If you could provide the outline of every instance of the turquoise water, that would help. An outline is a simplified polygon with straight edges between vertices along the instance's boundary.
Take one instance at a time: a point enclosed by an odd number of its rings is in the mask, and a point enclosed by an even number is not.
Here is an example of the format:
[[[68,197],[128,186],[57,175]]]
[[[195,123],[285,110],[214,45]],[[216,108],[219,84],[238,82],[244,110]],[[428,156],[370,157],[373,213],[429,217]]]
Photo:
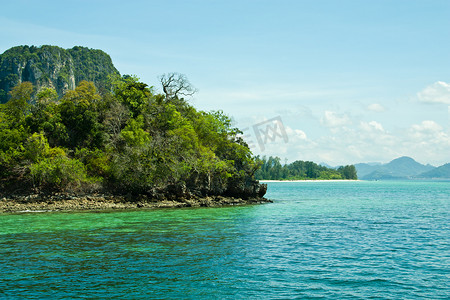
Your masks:
[[[294,299],[317,298],[342,299],[448,299],[450,295],[450,230],[449,226],[450,182],[415,182],[327,182],[269,183],[268,197],[274,200],[273,204],[239,207],[187,209],[170,209],[97,213],[32,213],[0,215],[0,298],[12,299],[35,298],[59,299],[63,298],[178,299]]]

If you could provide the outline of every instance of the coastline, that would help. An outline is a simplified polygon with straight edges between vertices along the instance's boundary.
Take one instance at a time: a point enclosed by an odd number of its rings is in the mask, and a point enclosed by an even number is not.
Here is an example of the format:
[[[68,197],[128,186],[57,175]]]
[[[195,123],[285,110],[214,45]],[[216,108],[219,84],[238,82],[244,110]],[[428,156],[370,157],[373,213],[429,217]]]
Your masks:
[[[219,196],[212,196],[201,198],[182,199],[170,200],[159,200],[140,197],[133,198],[125,196],[105,195],[101,194],[85,195],[81,196],[66,194],[55,194],[44,198],[39,195],[32,195],[9,198],[0,198],[0,214],[5,213],[47,212],[93,211],[119,210],[140,209],[175,208],[200,207],[213,207],[245,205],[268,203],[273,201],[262,197],[247,199]]]
[[[355,179],[357,180],[351,179],[333,179],[327,180],[321,179],[319,180],[311,179],[309,180],[260,180],[258,181],[262,183],[269,182],[356,182],[361,181],[363,180]]]

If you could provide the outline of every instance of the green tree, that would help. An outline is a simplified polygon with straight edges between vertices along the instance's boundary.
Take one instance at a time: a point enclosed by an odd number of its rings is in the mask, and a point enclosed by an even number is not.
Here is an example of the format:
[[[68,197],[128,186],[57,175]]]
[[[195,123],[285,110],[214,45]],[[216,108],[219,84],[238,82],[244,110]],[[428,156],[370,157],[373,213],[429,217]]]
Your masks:
[[[121,136],[129,146],[142,146],[148,144],[150,140],[150,134],[143,129],[144,123],[143,116],[139,115],[136,119],[130,119],[125,128],[121,132]]]
[[[24,157],[32,162],[36,162],[45,157],[49,156],[50,152],[50,147],[46,138],[44,134],[42,133],[33,133],[27,140],[25,144],[24,151]]]
[[[84,147],[97,148],[101,147],[104,139],[104,135],[102,129],[102,125],[99,121],[99,115],[97,107],[101,99],[100,95],[96,93],[96,88],[92,82],[82,81],[78,87],[72,91],[68,91],[62,99],[58,107],[61,117],[61,121],[67,129],[68,137],[68,142],[67,146],[74,147]]]
[[[38,161],[30,166],[30,173],[33,179],[33,182],[46,189],[69,190],[71,191],[80,189],[82,185],[89,182],[88,180],[85,166],[79,161],[75,159],[72,159],[64,155],[57,155],[53,157],[48,157]]]
[[[351,180],[357,179],[357,173],[356,169],[354,165],[345,165],[347,166],[342,166],[338,168],[338,172],[341,173],[342,177],[345,179],[353,179]]]
[[[11,120],[13,122],[18,123],[22,123],[25,117],[28,112],[30,106],[31,98],[34,88],[31,82],[23,82],[13,88],[10,93],[12,98],[5,104],[5,110],[7,115]]]
[[[36,95],[36,102],[42,105],[46,105],[50,103],[55,102],[58,100],[58,95],[55,89],[47,87],[44,87],[43,89],[42,87]]]
[[[30,107],[30,113],[25,117],[26,125],[30,129],[30,133],[39,133],[43,132],[48,140],[50,145],[55,146],[59,144],[67,144],[69,139],[69,138],[66,126],[63,124],[60,112],[60,107],[57,101],[58,94],[57,96],[56,90],[49,88],[43,88],[36,94],[36,102]]]
[[[152,91],[147,84],[140,82],[138,78],[134,76],[125,75],[120,79],[116,79],[113,83],[113,90],[116,97],[119,101],[127,106],[131,112],[134,117],[142,113],[145,107],[149,103],[149,99],[152,95]]]

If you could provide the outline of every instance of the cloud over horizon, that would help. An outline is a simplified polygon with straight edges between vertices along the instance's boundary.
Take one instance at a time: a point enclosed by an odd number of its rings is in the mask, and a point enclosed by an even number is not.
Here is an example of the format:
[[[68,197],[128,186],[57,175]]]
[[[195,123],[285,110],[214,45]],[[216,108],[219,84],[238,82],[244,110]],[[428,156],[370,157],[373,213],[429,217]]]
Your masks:
[[[409,156],[421,163],[425,164],[429,163],[438,166],[448,161],[448,149],[450,149],[450,131],[434,121],[428,120],[413,124],[406,128],[400,128],[393,131],[387,131],[379,121],[361,121],[357,123],[342,115],[329,113],[324,116],[324,126],[334,125],[338,127],[328,127],[328,132],[320,136],[314,137],[308,137],[304,131],[286,125],[286,131],[289,137],[288,143],[278,139],[265,146],[265,150],[261,151],[256,146],[251,149],[257,155],[278,156],[282,159],[286,158],[290,161],[301,160],[308,160],[318,162],[324,162],[334,166],[367,162],[378,162],[385,163],[402,156]]]

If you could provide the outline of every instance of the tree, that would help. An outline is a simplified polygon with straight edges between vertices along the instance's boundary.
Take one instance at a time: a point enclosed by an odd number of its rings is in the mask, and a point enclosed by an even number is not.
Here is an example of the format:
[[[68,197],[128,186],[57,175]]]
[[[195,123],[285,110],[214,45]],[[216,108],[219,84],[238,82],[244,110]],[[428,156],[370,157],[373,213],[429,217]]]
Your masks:
[[[11,117],[11,121],[19,123],[23,121],[27,112],[29,108],[34,88],[31,82],[22,82],[13,88],[10,93],[12,98],[6,103],[6,108],[7,114]]]
[[[150,141],[150,137],[148,132],[143,129],[144,123],[142,115],[140,115],[135,119],[130,119],[125,128],[120,133],[121,136],[129,146],[142,146],[146,144]]]
[[[66,126],[69,138],[68,142],[70,147],[84,146],[88,146],[92,148],[98,147],[102,144],[104,137],[102,130],[102,126],[99,122],[99,115],[97,109],[97,105],[101,99],[100,95],[96,93],[96,88],[92,82],[82,81],[78,87],[75,90],[67,92],[65,96],[61,100],[61,104],[58,106],[63,124]]]
[[[160,76],[160,80],[162,87],[164,93],[166,97],[166,100],[177,99],[181,96],[189,97],[194,95],[197,91],[188,80],[186,76],[182,74],[176,73],[168,73]]]
[[[53,102],[56,102],[58,98],[58,95],[56,90],[52,88],[47,87],[43,87],[45,88],[40,89],[36,96],[37,103],[41,104],[42,105],[46,105]]]
[[[103,125],[108,136],[109,144],[116,148],[117,148],[120,140],[120,134],[125,125],[130,117],[130,111],[125,104],[122,103],[115,99],[113,99],[105,110],[103,115]]]
[[[25,157],[31,161],[32,162],[36,162],[48,155],[50,151],[50,147],[47,140],[43,134],[41,133],[34,133],[34,134],[30,136],[27,140],[25,144],[24,150]]]
[[[357,179],[357,173],[356,169],[354,165],[345,165],[347,166],[342,166],[338,168],[338,172],[340,172],[343,178],[346,179]]]
[[[59,153],[52,157],[48,157],[38,161],[30,166],[30,173],[35,183],[47,189],[70,190],[80,189],[81,185],[88,182],[86,167],[79,160],[73,159]]]
[[[113,83],[113,90],[116,97],[119,101],[127,106],[131,112],[133,117],[135,117],[142,113],[145,107],[149,102],[149,100],[152,95],[152,88],[146,84],[139,81],[139,79],[135,76],[124,75],[121,79],[116,79]]]

